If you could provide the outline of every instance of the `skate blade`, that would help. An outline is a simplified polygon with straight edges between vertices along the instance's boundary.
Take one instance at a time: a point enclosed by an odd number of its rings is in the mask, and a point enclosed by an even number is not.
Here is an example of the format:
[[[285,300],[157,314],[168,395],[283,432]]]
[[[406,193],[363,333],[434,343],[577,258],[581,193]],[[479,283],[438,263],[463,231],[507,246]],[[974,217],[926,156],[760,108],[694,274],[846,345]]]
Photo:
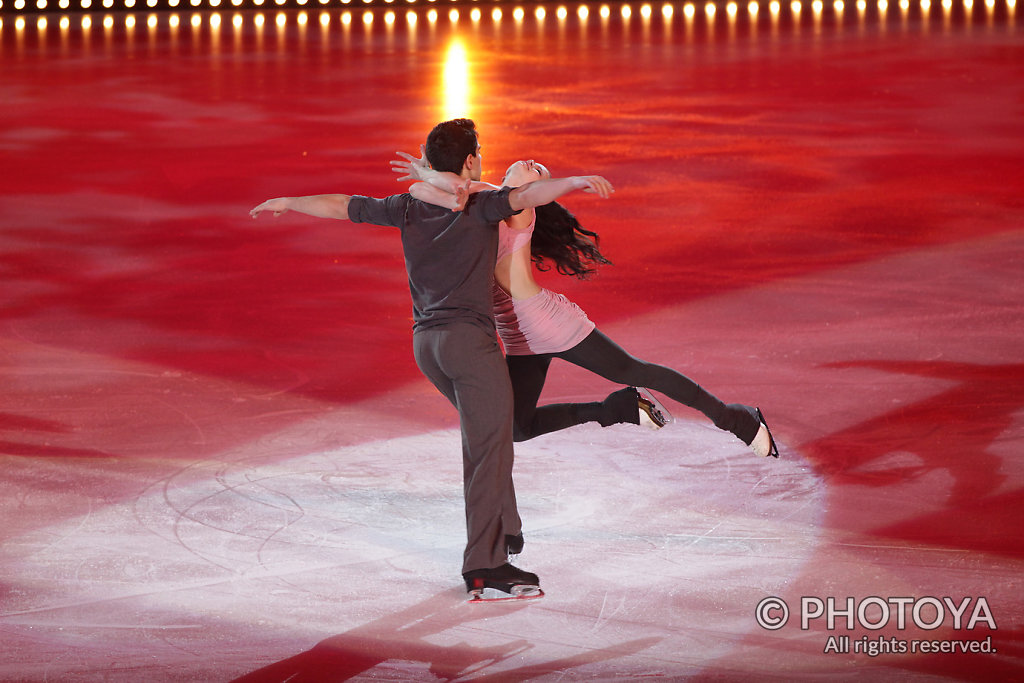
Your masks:
[[[504,602],[535,599],[545,596],[539,586],[513,586],[511,593],[492,588],[476,589],[470,591],[469,603],[473,604],[488,602]]]
[[[640,424],[652,430],[656,431],[672,423],[674,418],[664,405],[651,393],[646,389],[638,386],[636,389],[640,406],[639,414],[640,420]]]

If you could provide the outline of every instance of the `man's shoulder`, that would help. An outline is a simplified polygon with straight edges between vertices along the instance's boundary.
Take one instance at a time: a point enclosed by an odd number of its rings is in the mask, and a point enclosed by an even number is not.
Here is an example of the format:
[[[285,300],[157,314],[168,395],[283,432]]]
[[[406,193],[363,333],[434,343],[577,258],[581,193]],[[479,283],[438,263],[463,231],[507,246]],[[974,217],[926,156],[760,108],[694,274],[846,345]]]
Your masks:
[[[383,197],[374,197],[363,195],[354,195],[350,198],[349,207],[349,216],[352,221],[372,223],[380,225],[396,225],[404,214],[412,197],[407,192]]]
[[[508,187],[502,187],[502,188],[482,190],[469,195],[466,205],[467,210],[473,206],[481,207],[508,204],[508,196],[512,188]]]

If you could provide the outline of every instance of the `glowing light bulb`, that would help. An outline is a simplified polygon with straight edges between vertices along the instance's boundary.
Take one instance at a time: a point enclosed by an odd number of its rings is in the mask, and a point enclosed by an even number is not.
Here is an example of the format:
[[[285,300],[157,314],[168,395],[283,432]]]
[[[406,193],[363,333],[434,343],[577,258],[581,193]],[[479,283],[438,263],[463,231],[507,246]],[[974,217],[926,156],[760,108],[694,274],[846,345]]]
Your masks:
[[[469,65],[466,51],[461,41],[455,39],[449,46],[446,54],[444,66],[442,89],[444,95],[445,119],[449,119],[466,116],[469,112]]]

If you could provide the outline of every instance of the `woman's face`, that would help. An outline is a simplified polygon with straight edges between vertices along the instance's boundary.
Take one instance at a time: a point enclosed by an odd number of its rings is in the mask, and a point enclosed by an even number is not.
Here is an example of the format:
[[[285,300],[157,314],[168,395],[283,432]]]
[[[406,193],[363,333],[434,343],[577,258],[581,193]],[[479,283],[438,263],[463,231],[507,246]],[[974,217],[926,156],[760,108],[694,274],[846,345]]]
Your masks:
[[[544,165],[532,160],[521,160],[512,164],[507,170],[502,185],[512,187],[518,187],[526,183],[541,179],[546,179],[551,177],[549,171]]]

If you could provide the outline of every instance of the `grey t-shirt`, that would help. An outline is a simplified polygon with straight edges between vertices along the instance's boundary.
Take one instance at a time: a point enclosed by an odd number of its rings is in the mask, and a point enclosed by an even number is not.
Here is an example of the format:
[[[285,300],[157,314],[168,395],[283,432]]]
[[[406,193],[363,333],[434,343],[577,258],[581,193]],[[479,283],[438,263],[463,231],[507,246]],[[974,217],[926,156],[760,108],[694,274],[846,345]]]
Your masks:
[[[498,189],[471,194],[464,211],[455,212],[417,200],[407,193],[390,196],[382,199],[360,196],[352,196],[349,205],[349,218],[354,222],[399,227],[413,305],[414,331],[455,321],[468,321],[494,331],[491,291],[496,255],[499,222],[517,213],[510,207],[508,197],[511,188]]]

